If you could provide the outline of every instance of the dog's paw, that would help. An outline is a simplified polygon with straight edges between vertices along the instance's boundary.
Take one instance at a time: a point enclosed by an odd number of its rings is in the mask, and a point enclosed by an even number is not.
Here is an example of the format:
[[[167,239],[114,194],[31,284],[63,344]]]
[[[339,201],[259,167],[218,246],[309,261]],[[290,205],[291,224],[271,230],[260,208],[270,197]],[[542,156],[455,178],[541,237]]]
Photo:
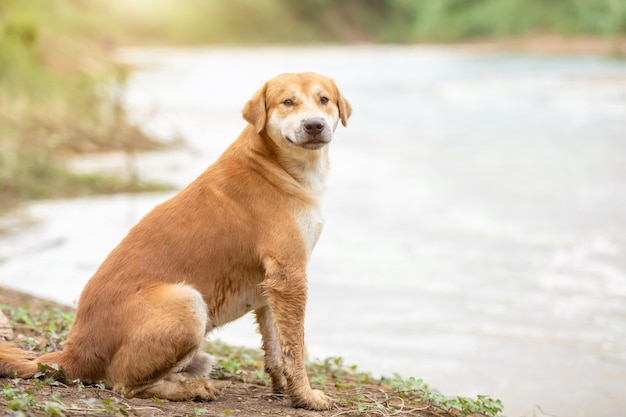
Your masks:
[[[286,383],[286,378],[282,375],[278,375],[277,377],[271,376],[271,384],[272,390],[274,394],[282,394],[286,392],[287,382]]]
[[[314,389],[309,391],[307,397],[296,398],[291,399],[294,407],[306,408],[312,410],[316,410],[320,411],[327,410],[331,408],[333,404],[333,400],[329,396],[325,395],[323,391]]]
[[[205,401],[213,401],[217,399],[220,394],[220,390],[214,386],[211,380],[206,378],[186,382],[189,391],[194,394],[194,399]]]

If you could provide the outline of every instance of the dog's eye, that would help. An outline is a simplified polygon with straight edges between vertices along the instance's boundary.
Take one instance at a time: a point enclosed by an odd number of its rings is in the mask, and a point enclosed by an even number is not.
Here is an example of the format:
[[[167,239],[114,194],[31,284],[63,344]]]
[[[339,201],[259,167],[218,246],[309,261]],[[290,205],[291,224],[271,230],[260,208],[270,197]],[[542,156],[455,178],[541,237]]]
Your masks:
[[[293,100],[291,99],[287,99],[283,101],[283,104],[286,106],[293,106],[294,104]]]
[[[327,104],[329,101],[328,97],[322,96],[320,99],[321,104]]]

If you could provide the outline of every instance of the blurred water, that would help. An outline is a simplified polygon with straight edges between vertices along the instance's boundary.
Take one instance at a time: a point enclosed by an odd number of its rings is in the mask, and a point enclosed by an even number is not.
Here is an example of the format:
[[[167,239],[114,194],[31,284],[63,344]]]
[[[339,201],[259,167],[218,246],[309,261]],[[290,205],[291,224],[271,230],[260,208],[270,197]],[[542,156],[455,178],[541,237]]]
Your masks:
[[[419,376],[446,394],[488,394],[503,400],[508,416],[623,416],[626,399],[626,62],[586,57],[538,57],[510,54],[481,54],[452,49],[365,46],[359,47],[160,49],[126,49],[119,58],[139,66],[130,79],[127,99],[137,119],[147,122],[155,133],[165,135],[178,132],[187,139],[191,149],[142,155],[137,162],[141,175],[184,186],[213,161],[244,127],[239,109],[264,80],[280,72],[315,71],[333,76],[355,110],[347,129],[339,128],[330,153],[333,165],[325,200],[326,224],[310,265],[310,297],[307,322],[308,352],[313,357],[339,355],[367,371]],[[3,221],[30,219],[33,224],[0,240],[0,283],[71,303],[104,257],[142,215],[169,195],[149,194],[35,203]],[[255,346],[260,342],[249,317],[213,335],[231,342]],[[125,161],[117,154],[76,162],[77,169],[119,169]]]

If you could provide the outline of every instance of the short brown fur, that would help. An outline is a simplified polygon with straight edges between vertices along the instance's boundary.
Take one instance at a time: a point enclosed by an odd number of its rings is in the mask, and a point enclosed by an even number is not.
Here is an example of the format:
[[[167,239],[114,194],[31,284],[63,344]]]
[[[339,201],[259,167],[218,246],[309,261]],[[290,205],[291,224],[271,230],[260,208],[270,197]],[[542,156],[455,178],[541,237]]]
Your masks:
[[[185,189],[147,214],[109,255],[85,287],[79,301],[76,319],[63,350],[31,360],[25,352],[6,344],[0,344],[0,376],[32,377],[37,371],[37,363],[59,364],[71,379],[94,381],[106,380],[110,386],[128,396],[164,398],[174,400],[215,399],[218,393],[205,375],[210,368],[209,358],[198,350],[207,332],[254,310],[262,334],[266,368],[275,391],[284,391],[291,396],[293,405],[319,410],[330,408],[331,400],[321,392],[310,388],[304,365],[304,320],[307,292],[306,265],[321,226],[316,216],[320,189],[327,167],[327,143],[339,120],[345,125],[351,113],[350,105],[342,96],[331,79],[312,73],[280,75],[268,81],[245,105],[242,116],[250,123],[219,159]],[[284,137],[271,132],[287,131]]]

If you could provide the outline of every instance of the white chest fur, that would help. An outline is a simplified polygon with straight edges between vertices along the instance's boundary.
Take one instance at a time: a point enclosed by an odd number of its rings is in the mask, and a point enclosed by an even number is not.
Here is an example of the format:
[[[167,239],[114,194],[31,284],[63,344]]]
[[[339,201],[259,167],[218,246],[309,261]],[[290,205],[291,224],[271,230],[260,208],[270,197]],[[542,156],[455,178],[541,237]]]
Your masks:
[[[296,220],[306,245],[307,259],[310,258],[313,249],[318,240],[322,230],[323,224],[323,219],[320,207],[317,204],[304,209],[299,210],[296,214]]]
[[[310,196],[314,197],[314,202],[297,210],[295,214],[295,218],[306,245],[307,259],[309,259],[313,249],[321,233],[323,225],[323,218],[320,206],[321,197],[325,187],[325,180],[329,169],[328,148],[326,147],[318,151],[315,155],[308,151],[307,158],[299,165],[298,176],[302,185],[307,191]]]

